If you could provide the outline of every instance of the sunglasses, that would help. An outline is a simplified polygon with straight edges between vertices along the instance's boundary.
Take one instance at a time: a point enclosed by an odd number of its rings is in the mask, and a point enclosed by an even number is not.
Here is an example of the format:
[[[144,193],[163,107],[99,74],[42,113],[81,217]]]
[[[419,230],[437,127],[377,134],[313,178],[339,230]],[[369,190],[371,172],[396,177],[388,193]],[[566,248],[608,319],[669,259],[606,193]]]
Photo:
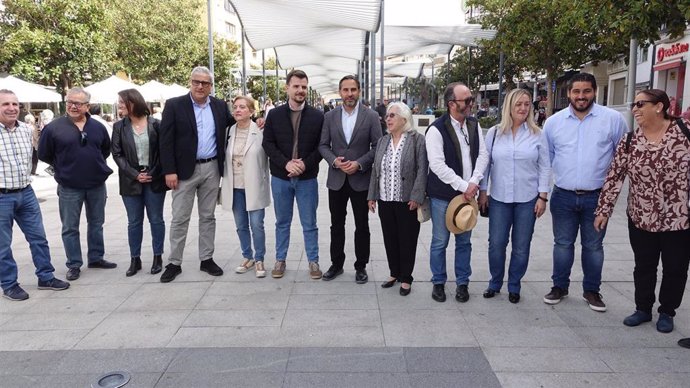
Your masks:
[[[82,131],[80,135],[80,144],[82,147],[86,146],[88,137],[86,132]]]
[[[639,109],[643,107],[645,103],[655,103],[654,101],[646,100],[638,100],[640,101],[633,102],[629,104],[629,106],[631,110],[635,108],[636,107]]]
[[[389,113],[384,117],[387,118],[394,118],[398,115],[395,113]]]
[[[457,102],[463,102],[466,104],[464,105],[469,105],[473,103],[474,103],[475,99],[474,97],[469,97],[465,99],[456,99],[450,100],[448,101]]]

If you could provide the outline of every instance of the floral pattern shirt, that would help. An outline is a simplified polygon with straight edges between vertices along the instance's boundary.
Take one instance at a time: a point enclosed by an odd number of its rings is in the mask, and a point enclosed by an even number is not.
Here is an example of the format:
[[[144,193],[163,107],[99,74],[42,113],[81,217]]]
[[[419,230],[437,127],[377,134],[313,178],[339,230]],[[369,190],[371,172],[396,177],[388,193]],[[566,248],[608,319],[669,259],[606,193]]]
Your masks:
[[[610,217],[626,176],[629,178],[629,187],[627,214],[636,228],[651,232],[676,231],[690,229],[690,222],[688,216],[688,192],[690,188],[690,142],[674,120],[658,144],[648,142],[639,128],[634,133],[627,151],[626,148],[626,134],[618,144],[613,162],[609,170],[599,198],[595,215]],[[690,122],[685,121],[686,126],[690,127]]]

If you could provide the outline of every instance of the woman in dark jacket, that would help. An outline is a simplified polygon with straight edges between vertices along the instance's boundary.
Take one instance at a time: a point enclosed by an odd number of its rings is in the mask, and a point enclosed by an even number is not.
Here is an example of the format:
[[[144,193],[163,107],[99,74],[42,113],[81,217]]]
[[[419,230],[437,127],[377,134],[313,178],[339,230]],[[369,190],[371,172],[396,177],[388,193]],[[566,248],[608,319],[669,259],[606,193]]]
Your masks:
[[[159,120],[152,118],[142,95],[135,88],[119,91],[118,112],[123,119],[114,124],[112,138],[112,155],[119,169],[119,184],[128,219],[128,238],[131,256],[131,264],[125,276],[133,276],[142,268],[140,259],[143,234],[144,209],[149,221],[152,235],[153,261],[150,274],[159,273],[162,269],[162,258],[165,234],[165,225],[163,217],[163,210],[167,187],[165,183],[160,164],[158,146]]]

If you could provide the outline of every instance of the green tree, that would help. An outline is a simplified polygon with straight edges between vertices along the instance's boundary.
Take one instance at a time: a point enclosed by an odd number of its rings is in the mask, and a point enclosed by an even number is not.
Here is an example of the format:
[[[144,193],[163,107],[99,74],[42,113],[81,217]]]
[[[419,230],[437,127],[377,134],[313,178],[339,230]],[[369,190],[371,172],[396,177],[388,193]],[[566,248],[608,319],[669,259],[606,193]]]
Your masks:
[[[63,92],[73,86],[82,84],[89,80],[99,80],[113,70],[114,49],[109,42],[110,20],[106,12],[108,3],[104,0],[4,0],[5,11],[0,15],[0,70],[19,76],[29,81],[55,86],[59,92]]]
[[[278,100],[286,101],[287,97],[284,86],[284,82],[277,78],[275,74],[275,70],[277,65],[275,57],[271,57],[265,60],[266,78],[266,90],[267,98],[271,98],[275,102]],[[247,90],[256,100],[263,96],[263,76],[252,76],[247,78]],[[252,69],[257,70],[261,70],[261,67],[252,65]],[[279,95],[276,97],[276,84],[277,82]],[[280,73],[285,73],[281,71]]]

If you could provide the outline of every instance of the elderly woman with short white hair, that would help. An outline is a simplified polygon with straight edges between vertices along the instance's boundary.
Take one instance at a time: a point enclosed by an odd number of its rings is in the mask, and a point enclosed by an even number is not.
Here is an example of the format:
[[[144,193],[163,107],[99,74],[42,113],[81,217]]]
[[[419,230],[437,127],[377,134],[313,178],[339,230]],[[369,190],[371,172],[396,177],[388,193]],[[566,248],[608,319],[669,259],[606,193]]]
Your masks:
[[[401,282],[400,295],[405,296],[411,292],[412,274],[414,268],[420,224],[417,218],[417,208],[424,202],[427,179],[428,163],[424,136],[412,128],[412,114],[408,106],[398,101],[389,105],[385,117],[388,133],[380,139],[377,145],[368,194],[370,212],[375,212],[377,201],[379,205],[379,214],[386,253],[390,271],[390,278],[380,285],[384,288],[391,288],[396,282]]]

